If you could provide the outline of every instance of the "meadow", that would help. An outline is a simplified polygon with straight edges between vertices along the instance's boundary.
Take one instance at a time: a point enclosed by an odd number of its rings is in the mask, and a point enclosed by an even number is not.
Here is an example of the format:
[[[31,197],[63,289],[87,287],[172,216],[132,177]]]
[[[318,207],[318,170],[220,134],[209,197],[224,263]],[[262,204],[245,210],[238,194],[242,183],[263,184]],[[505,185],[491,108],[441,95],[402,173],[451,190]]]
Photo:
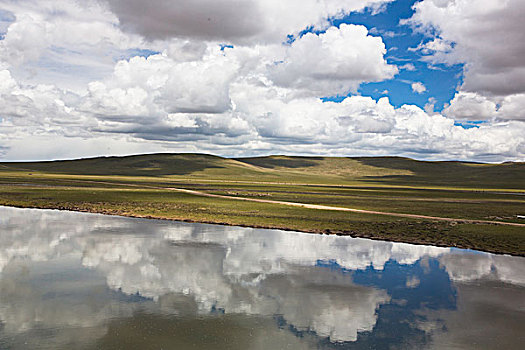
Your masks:
[[[525,212],[525,163],[486,164],[459,162],[426,162],[396,157],[359,157],[353,158],[276,156],[232,159],[200,154],[153,154],[123,157],[105,157],[67,161],[12,163],[0,163],[0,205],[84,211],[118,215],[292,230],[316,233],[347,235],[394,241],[466,248],[525,256],[525,224],[525,220],[520,218]],[[276,203],[270,201],[300,203],[374,211],[387,214],[376,214],[307,208]],[[448,220],[393,216],[388,214],[410,214],[444,218]],[[251,202],[239,198],[262,200],[271,202]],[[180,190],[197,190],[197,194]]]

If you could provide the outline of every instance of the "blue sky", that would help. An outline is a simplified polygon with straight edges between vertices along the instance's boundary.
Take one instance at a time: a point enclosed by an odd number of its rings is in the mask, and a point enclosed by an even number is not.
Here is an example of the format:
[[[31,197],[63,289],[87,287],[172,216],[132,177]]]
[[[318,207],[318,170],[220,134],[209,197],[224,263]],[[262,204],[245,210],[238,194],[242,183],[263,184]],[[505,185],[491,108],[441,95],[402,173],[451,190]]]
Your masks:
[[[428,103],[430,98],[435,98],[434,111],[441,111],[446,103],[450,102],[461,84],[463,65],[431,65],[421,60],[421,54],[413,49],[422,43],[432,40],[413,30],[410,26],[400,24],[401,19],[409,19],[414,13],[413,5],[417,0],[400,0],[387,4],[385,10],[375,14],[371,11],[353,13],[340,19],[332,20],[333,25],[338,26],[343,23],[365,25],[371,34],[381,36],[388,52],[386,58],[388,62],[402,67],[407,64],[412,64],[415,70],[400,69],[399,73],[392,79],[380,82],[365,83],[361,85],[358,92],[364,96],[370,96],[377,99],[387,95],[394,106],[399,107],[404,104],[415,104],[422,108]],[[415,93],[410,86],[414,82],[421,82],[426,87],[426,91],[422,93]],[[327,96],[326,100],[340,101],[344,96]]]

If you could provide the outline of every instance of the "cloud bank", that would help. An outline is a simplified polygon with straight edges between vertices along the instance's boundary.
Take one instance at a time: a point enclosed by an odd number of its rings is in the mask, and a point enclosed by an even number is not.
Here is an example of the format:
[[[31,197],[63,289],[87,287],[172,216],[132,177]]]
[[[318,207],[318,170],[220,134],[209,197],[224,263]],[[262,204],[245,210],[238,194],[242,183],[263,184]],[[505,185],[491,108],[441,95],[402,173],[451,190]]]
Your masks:
[[[414,16],[405,22],[426,35],[429,40],[417,48],[429,64],[465,64],[464,84],[440,115],[413,105],[394,106],[387,97],[376,100],[356,93],[363,83],[393,80],[400,70],[410,66],[388,63],[386,46],[381,36],[361,25],[345,24],[332,27],[330,20],[357,11],[378,12],[391,1],[289,1],[285,3],[269,1],[193,1],[60,1],[34,0],[23,2],[5,0],[0,3],[4,33],[0,42],[0,159],[47,159],[157,151],[209,152],[227,156],[252,155],[273,153],[343,155],[400,155],[428,159],[454,159],[496,161],[525,159],[525,82],[520,73],[525,67],[519,58],[524,49],[519,18],[524,9],[520,1],[490,1],[472,13],[467,0],[451,2],[426,0],[416,3]],[[476,128],[464,129],[456,121],[483,121]],[[425,85],[414,81],[411,87],[416,94],[427,94]],[[349,95],[340,103],[322,101],[324,97]],[[498,35],[509,32],[515,40],[501,41]]]

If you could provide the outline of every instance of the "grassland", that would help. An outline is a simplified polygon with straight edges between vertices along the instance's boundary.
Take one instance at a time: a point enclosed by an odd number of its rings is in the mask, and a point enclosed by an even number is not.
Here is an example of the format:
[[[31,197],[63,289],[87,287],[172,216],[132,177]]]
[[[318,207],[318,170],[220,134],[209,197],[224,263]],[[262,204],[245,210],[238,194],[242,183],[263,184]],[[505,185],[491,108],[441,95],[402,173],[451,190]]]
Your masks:
[[[525,215],[525,163],[488,164],[453,162],[424,162],[394,157],[357,158],[293,157],[279,156],[231,159],[199,154],[157,154],[125,157],[108,157],[68,161],[25,163],[0,163],[0,205],[76,210],[120,215],[296,230],[310,232],[348,235],[405,242],[452,246],[525,256],[525,227],[477,222],[478,220],[525,224],[517,215]],[[455,219],[446,221],[330,210],[311,209],[280,204],[242,201],[235,198],[259,199],[360,209],[381,212],[435,216]],[[191,190],[222,197],[208,197],[181,192],[175,189]]]

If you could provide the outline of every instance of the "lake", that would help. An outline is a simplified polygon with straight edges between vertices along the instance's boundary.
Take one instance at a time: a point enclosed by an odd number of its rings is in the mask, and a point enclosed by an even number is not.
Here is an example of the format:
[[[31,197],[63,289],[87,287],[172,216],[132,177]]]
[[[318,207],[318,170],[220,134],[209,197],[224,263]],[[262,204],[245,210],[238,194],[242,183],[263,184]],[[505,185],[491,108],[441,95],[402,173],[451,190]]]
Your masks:
[[[346,237],[271,230],[129,218],[59,211],[0,207],[0,349],[408,349],[522,349],[525,342],[525,258],[491,254],[457,249],[405,244]]]

